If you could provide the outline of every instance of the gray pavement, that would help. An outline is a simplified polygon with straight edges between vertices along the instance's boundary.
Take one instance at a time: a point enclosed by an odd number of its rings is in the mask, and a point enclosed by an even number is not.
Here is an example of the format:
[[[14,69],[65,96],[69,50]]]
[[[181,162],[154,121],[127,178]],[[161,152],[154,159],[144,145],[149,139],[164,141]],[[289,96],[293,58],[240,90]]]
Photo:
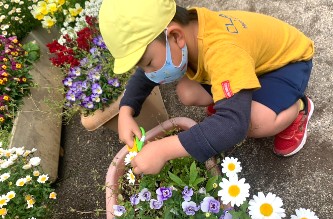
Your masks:
[[[332,104],[333,100],[333,76],[332,72],[333,62],[332,52],[333,14],[333,2],[329,0],[242,0],[206,1],[184,0],[177,2],[183,6],[203,6],[216,10],[238,9],[259,12],[279,18],[293,25],[301,30],[315,42],[316,51],[312,76],[308,87],[307,94],[313,101],[315,105],[315,111],[308,127],[308,139],[304,148],[297,154],[289,158],[282,158],[275,156],[272,152],[273,138],[259,139],[248,139],[239,147],[234,150],[231,155],[240,159],[243,167],[242,175],[251,184],[251,193],[256,194],[259,190],[265,193],[272,192],[283,199],[287,215],[293,213],[295,209],[302,207],[312,209],[322,219],[331,219],[333,211],[333,112]],[[108,167],[117,150],[123,146],[118,143],[117,134],[103,127],[93,132],[88,132],[81,126],[79,118],[75,117],[69,124],[64,126],[63,130],[62,145],[65,150],[65,156],[61,159],[58,185],[59,201],[55,218],[105,218],[103,214],[97,217],[94,213],[95,209],[104,209],[104,191],[100,189],[104,182],[104,178]],[[170,117],[185,116],[192,118],[197,121],[201,121],[204,117],[204,110],[200,108],[181,106],[174,93],[175,84],[161,86],[162,95]]]

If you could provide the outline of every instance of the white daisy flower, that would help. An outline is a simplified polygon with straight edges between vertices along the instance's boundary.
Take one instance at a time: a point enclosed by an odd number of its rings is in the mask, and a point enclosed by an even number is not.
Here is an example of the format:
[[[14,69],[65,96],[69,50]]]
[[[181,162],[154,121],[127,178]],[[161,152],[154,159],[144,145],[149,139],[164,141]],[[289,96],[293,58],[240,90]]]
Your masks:
[[[40,175],[40,173],[37,169],[36,171],[33,171],[33,176],[37,176],[36,177]]]
[[[132,160],[137,154],[137,152],[129,152],[126,156],[124,162],[125,162],[125,166],[126,165],[130,164]]]
[[[241,172],[242,168],[240,165],[240,163],[237,158],[230,157],[232,158],[226,157],[223,161],[222,165],[221,163],[222,168],[222,172],[226,174],[227,177],[230,177],[235,175],[240,172]]]
[[[13,191],[11,191],[6,194],[6,195],[9,200],[14,198],[16,195],[17,194]]]
[[[33,166],[38,166],[40,164],[41,160],[39,157],[34,157],[30,159],[29,163]]]
[[[9,201],[9,198],[5,195],[1,195],[0,198],[0,208],[2,208],[5,204],[6,206]]]
[[[30,163],[23,165],[22,169],[23,168],[25,170],[32,168],[32,165]]]
[[[10,177],[10,173],[5,173],[0,176],[0,181],[3,182],[9,178]]]
[[[135,176],[132,171],[132,169],[130,169],[127,174],[127,179],[128,179],[130,184],[134,185],[135,181]]]
[[[262,192],[259,192],[257,197],[255,194],[252,199],[249,202],[249,213],[252,219],[280,219],[285,217],[286,216],[285,211],[282,207],[283,203],[281,198],[277,197],[275,194],[269,193],[268,193],[266,197]]]
[[[55,192],[51,192],[49,195],[49,198],[52,199],[56,199],[57,194]]]
[[[16,181],[16,186],[22,187],[23,186],[24,186],[27,181],[26,182],[26,178],[21,178]]]
[[[30,175],[28,175],[25,177],[27,182],[30,182],[32,179]]]
[[[37,182],[42,183],[42,184],[46,182],[49,178],[47,174],[42,174],[44,175],[40,175],[37,180]]]
[[[301,209],[296,209],[295,212],[296,210],[296,215],[291,215],[291,219],[319,219],[315,214],[314,212],[309,209],[299,208]]]
[[[32,208],[35,203],[36,202],[34,198],[31,198],[27,200],[27,206],[28,204],[27,209],[29,208]]]
[[[24,152],[24,147],[19,147],[21,148],[16,148],[16,154],[19,156],[23,155],[25,151]]]
[[[245,179],[243,178],[239,180],[237,175],[234,176],[229,178],[229,180],[225,178],[222,179],[222,182],[219,183],[219,186],[223,189],[219,191],[218,192],[218,196],[220,196],[223,203],[223,204],[227,204],[230,202],[231,206],[235,206],[233,205],[239,206],[249,197],[249,193],[250,185],[247,183],[245,183]]]

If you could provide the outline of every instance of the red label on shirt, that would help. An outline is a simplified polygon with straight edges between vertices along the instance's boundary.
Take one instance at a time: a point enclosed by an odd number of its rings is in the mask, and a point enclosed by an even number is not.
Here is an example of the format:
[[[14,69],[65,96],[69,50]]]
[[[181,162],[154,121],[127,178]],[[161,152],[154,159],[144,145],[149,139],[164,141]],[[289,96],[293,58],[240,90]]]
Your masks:
[[[227,98],[229,98],[233,96],[233,95],[232,91],[230,87],[230,83],[228,79],[227,81],[224,81],[221,83],[224,94],[226,97]]]

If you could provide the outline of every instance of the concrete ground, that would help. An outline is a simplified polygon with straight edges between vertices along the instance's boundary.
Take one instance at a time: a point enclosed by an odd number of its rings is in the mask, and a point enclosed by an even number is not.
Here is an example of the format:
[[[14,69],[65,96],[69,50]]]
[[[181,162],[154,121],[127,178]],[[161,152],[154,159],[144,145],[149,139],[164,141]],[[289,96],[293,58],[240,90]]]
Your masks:
[[[243,167],[242,176],[251,184],[251,194],[256,194],[259,190],[265,193],[272,192],[283,199],[287,215],[291,214],[300,207],[312,209],[322,219],[331,219],[333,210],[333,104],[333,76],[332,72],[333,62],[332,52],[333,14],[333,2],[329,0],[241,0],[206,1],[185,0],[177,2],[183,6],[203,6],[216,10],[223,10],[236,9],[254,11],[274,16],[293,25],[302,31],[315,42],[316,51],[312,76],[308,87],[307,94],[313,101],[315,105],[315,111],[308,127],[308,139],[304,149],[294,156],[287,158],[276,157],[272,152],[272,138],[262,139],[248,139],[239,147],[232,152],[231,156],[239,158]],[[103,187],[105,174],[114,155],[122,146],[118,141],[117,134],[103,127],[93,132],[85,131],[80,122],[79,117],[75,117],[71,122],[63,127],[62,144],[65,150],[65,154],[60,163],[59,179],[57,183],[57,189],[59,202],[56,207],[55,218],[105,218],[103,211],[105,204]],[[204,117],[204,110],[200,108],[181,106],[174,93],[175,84],[161,86],[162,95],[170,117],[186,116],[200,122]],[[99,216],[96,212],[100,212]]]

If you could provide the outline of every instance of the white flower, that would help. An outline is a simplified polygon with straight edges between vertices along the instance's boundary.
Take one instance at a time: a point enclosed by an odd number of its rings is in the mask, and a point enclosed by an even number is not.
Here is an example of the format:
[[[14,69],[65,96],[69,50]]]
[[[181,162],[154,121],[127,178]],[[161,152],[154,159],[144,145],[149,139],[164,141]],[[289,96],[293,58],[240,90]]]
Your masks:
[[[49,195],[49,198],[52,199],[56,199],[57,194],[55,192],[51,192]]]
[[[36,171],[33,171],[33,176],[37,176],[36,177],[40,175],[40,173],[37,169]]]
[[[230,157],[232,158],[227,157],[223,160],[222,167],[222,172],[226,174],[227,177],[230,177],[235,175],[240,172],[241,172],[242,168],[240,165],[240,163],[237,158]]]
[[[238,179],[237,175],[234,176],[229,178],[229,180],[225,178],[223,178],[221,183],[219,183],[219,184],[222,189],[223,190],[218,191],[218,196],[221,196],[221,200],[224,204],[228,204],[230,201],[232,208],[234,205],[239,206],[245,201],[248,196],[249,198],[249,193],[250,185],[247,183],[245,183],[245,179],[243,178],[239,180]]]
[[[33,153],[37,151],[37,149],[36,148],[32,148],[31,152]]]
[[[130,169],[127,174],[127,179],[128,179],[130,184],[134,185],[135,181],[135,176],[132,171],[132,169]]]
[[[12,161],[15,161],[18,157],[18,155],[16,154],[12,154],[10,158],[8,158]]]
[[[11,191],[6,194],[6,195],[9,200],[14,198],[16,195],[17,194],[13,191]]]
[[[36,202],[34,198],[31,197],[31,198],[27,200],[27,206],[28,204],[27,209],[29,208],[32,208],[35,203]]]
[[[27,182],[30,182],[32,179],[30,175],[28,175],[25,177]]]
[[[252,219],[280,219],[286,216],[285,213],[285,209],[281,208],[283,204],[282,199],[276,196],[275,194],[269,193],[268,193],[266,197],[262,192],[259,192],[257,197],[255,194],[252,199],[249,202],[249,213]]]
[[[24,186],[27,181],[26,178],[21,178],[16,181],[16,186],[22,187],[23,186]]]
[[[8,160],[6,161],[1,164],[1,168],[3,169],[7,168],[13,164],[15,163],[11,160]]]
[[[26,170],[32,168],[32,166],[29,162],[28,164],[25,164],[22,168]]]
[[[301,209],[296,209],[295,212],[296,210],[296,215],[291,215],[291,219],[319,219],[315,214],[314,212],[309,209],[299,208]]]
[[[19,156],[23,155],[25,151],[24,152],[24,147],[19,147],[21,148],[16,148],[16,154]]]
[[[10,173],[5,173],[0,176],[0,181],[3,182],[9,178],[10,177]]]
[[[38,166],[40,163],[41,159],[38,157],[34,157],[30,159],[29,163],[33,166]]]
[[[126,156],[124,162],[125,162],[125,166],[126,165],[130,164],[132,160],[137,154],[137,152],[129,152]]]
[[[1,195],[0,198],[0,208],[2,208],[5,204],[6,206],[9,200],[9,198],[5,195]]]
[[[45,183],[49,178],[47,174],[43,174],[39,176],[37,180],[37,182],[41,183]]]

